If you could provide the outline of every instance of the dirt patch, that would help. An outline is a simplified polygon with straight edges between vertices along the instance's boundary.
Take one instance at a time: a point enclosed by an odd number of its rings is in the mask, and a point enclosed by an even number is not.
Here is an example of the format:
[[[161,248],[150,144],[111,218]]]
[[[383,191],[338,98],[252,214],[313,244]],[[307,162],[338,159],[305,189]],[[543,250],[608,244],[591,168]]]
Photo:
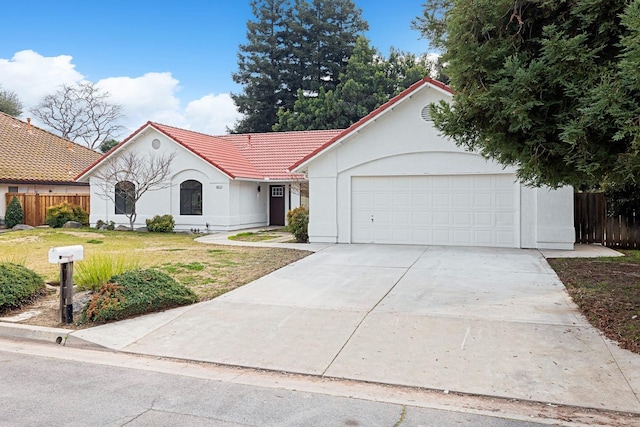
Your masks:
[[[618,342],[621,347],[640,354],[640,261],[637,255],[637,251],[627,253],[627,257],[621,258],[549,259],[550,264],[565,285],[572,298],[589,321],[609,338]]]

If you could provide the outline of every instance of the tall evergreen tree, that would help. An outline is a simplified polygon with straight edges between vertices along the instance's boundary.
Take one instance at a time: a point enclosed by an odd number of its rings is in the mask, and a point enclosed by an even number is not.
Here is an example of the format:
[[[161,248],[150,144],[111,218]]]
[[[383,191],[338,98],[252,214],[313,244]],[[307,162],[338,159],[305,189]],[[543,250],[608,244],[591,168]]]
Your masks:
[[[338,77],[345,69],[358,35],[369,28],[361,16],[361,10],[356,7],[352,0],[253,0],[251,4],[256,20],[247,24],[247,43],[240,46],[238,72],[233,74],[234,81],[244,86],[242,93],[232,95],[239,110],[245,116],[235,125],[234,132],[268,132],[277,121],[277,111],[281,109],[292,109],[297,98],[298,91],[317,93],[324,86],[325,91],[334,89],[338,82]]]
[[[427,0],[424,15],[416,24],[422,25],[425,36],[434,36],[436,44],[445,50],[446,74],[451,78],[451,85],[456,92],[453,105],[441,104],[431,110],[434,123],[441,131],[466,148],[478,150],[502,163],[517,167],[520,178],[534,185],[596,185],[604,182],[640,182],[640,86],[638,76],[640,65],[640,0],[581,0],[569,1],[547,0]]]
[[[368,30],[368,23],[361,18],[362,11],[350,0],[312,0],[311,4],[303,0],[298,0],[297,5],[306,27],[304,34],[306,38],[308,73],[305,80],[308,86],[301,86],[303,90],[316,91],[323,86],[326,91],[335,89],[339,76],[345,69],[359,35]]]
[[[336,88],[327,90],[322,86],[317,93],[310,93],[299,90],[297,100],[292,109],[278,111],[278,122],[273,128],[278,131],[346,128],[360,119],[418,80],[429,74],[433,66],[426,58],[417,58],[413,55],[391,49],[389,59],[385,59],[375,48],[370,47],[366,38],[360,36],[349,60],[345,72],[341,74]]]
[[[247,43],[239,46],[240,51],[238,55],[238,71],[232,75],[234,81],[244,86],[243,93],[231,95],[238,109],[244,116],[235,126],[233,131],[237,133],[258,132],[266,132],[270,130],[277,117],[277,111],[281,103],[282,92],[286,90],[282,85],[281,73],[286,55],[286,49],[283,38],[287,31],[286,15],[291,2],[285,0],[251,0],[251,8],[256,20],[247,22]]]

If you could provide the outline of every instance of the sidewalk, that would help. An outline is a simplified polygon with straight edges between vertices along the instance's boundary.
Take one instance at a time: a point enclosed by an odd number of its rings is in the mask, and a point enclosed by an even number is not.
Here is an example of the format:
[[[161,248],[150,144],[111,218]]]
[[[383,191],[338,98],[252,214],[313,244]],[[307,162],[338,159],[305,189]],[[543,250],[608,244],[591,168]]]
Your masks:
[[[265,247],[284,248],[317,252],[335,244],[309,243],[289,243],[295,239],[292,234],[288,232],[280,232],[277,234],[283,234],[281,238],[266,241],[254,242],[248,242],[236,240],[230,240],[229,237],[236,235],[242,232],[258,232],[266,230],[270,230],[283,229],[279,226],[276,227],[263,227],[227,232],[220,232],[209,234],[205,236],[196,238],[195,241],[203,243],[233,246],[258,247]]]

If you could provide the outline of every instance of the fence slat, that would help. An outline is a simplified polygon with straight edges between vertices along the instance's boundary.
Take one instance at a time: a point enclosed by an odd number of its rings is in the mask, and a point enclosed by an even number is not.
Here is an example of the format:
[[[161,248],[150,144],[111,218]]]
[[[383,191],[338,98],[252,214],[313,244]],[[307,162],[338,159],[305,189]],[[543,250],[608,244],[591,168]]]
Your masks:
[[[24,215],[24,223],[28,225],[35,226],[44,225],[46,222],[46,217],[47,209],[52,206],[58,205],[65,202],[79,206],[88,213],[90,213],[90,194],[52,193],[41,194],[31,193],[6,193],[6,207],[15,196],[20,201]]]
[[[605,219],[605,202],[603,193],[574,193],[574,225],[576,236],[576,243],[601,243],[604,241]]]

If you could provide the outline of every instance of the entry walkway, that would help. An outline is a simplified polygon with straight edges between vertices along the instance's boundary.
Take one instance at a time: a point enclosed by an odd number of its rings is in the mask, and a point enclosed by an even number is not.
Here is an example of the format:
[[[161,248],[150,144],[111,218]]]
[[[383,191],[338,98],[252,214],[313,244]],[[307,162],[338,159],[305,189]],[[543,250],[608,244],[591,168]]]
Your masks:
[[[315,375],[587,407],[640,413],[640,356],[618,348],[592,328],[575,307],[555,273],[538,250],[370,245],[327,245],[314,254],[211,301],[156,314],[74,332],[71,336],[127,352]]]

